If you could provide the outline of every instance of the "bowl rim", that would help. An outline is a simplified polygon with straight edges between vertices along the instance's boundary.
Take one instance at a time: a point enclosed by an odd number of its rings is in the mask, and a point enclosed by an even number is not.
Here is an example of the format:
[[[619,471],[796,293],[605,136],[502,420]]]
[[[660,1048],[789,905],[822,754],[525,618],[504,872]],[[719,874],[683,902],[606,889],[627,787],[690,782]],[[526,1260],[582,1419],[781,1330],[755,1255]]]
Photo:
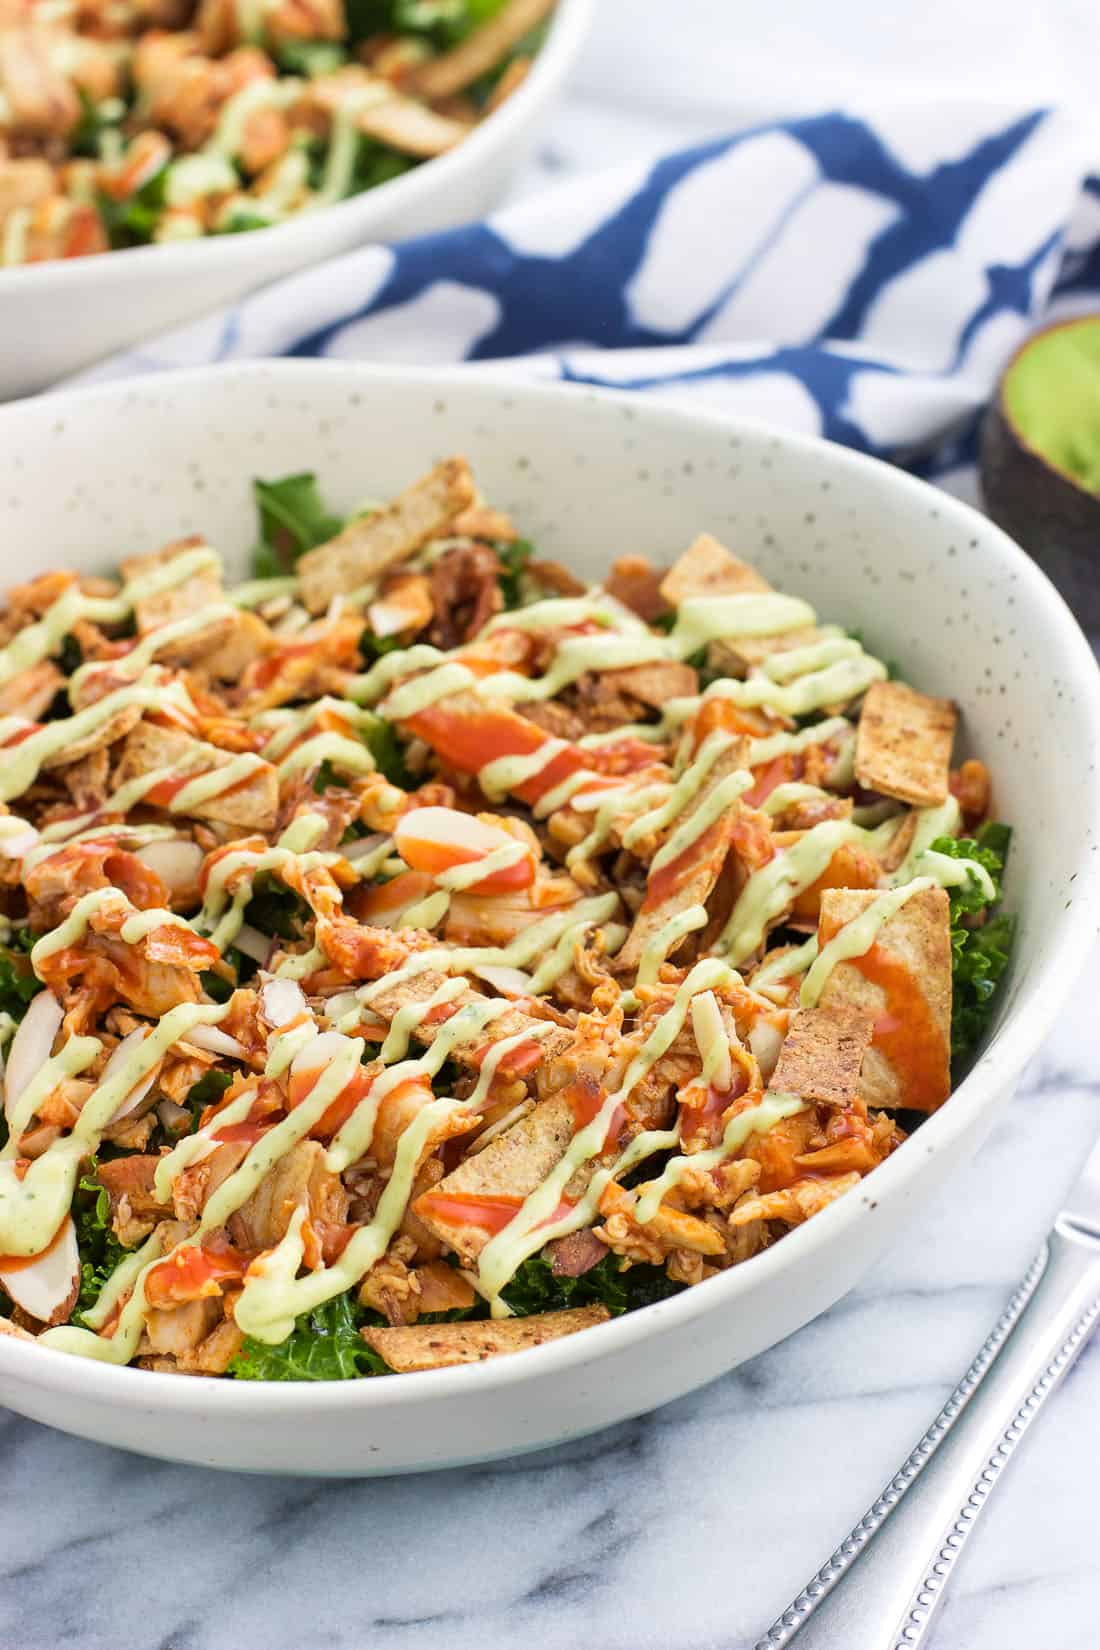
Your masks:
[[[0,270],[0,300],[69,289],[104,277],[109,269],[118,284],[143,282],[147,277],[182,277],[199,268],[201,258],[232,264],[238,245],[273,253],[310,235],[310,226],[337,221],[353,222],[357,215],[363,219],[359,247],[381,238],[373,234],[371,216],[384,208],[389,212],[412,207],[477,168],[484,156],[511,143],[543,101],[552,95],[578,53],[595,11],[596,0],[558,0],[546,39],[533,62],[533,68],[517,91],[454,148],[389,181],[326,206],[238,236],[202,236],[194,240],[123,248],[97,256],[49,260]],[[381,235],[395,241],[406,238],[395,221]]]
[[[1075,900],[1058,915],[1058,943],[946,1105],[921,1125],[919,1155],[910,1141],[875,1170],[866,1190],[838,1200],[761,1254],[697,1287],[567,1337],[511,1356],[383,1380],[301,1382],[228,1381],[214,1376],[187,1377],[95,1362],[0,1334],[0,1373],[97,1403],[120,1404],[139,1398],[146,1413],[194,1417],[258,1417],[370,1415],[491,1392],[594,1363],[643,1342],[659,1330],[682,1330],[795,1266],[806,1265],[816,1249],[833,1242],[891,1197],[900,1196],[927,1154],[948,1150],[979,1116],[1010,1097],[1014,1080],[1045,1038],[1096,938],[1100,905],[1100,853],[1092,853],[1076,867]],[[1012,539],[976,509],[881,460],[815,436],[787,432],[763,420],[677,406],[626,392],[573,384],[504,380],[493,368],[420,368],[309,360],[275,360],[183,369],[65,391],[39,401],[43,417],[179,385],[205,386],[232,378],[270,386],[273,382],[344,382],[355,389],[382,394],[392,384],[422,386],[425,397],[475,386],[496,388],[514,401],[551,407],[569,400],[709,434],[716,431],[776,442],[795,455],[827,453],[842,476],[872,475],[895,491],[900,505],[925,504],[931,492],[942,515],[981,541],[984,554],[1018,580],[1018,598],[1045,609],[1061,636],[1060,666],[1082,689],[1078,714],[1086,720],[1093,745],[1100,746],[1100,668],[1069,607],[1043,572]],[[1078,804],[1100,814],[1100,770],[1082,775],[1085,792]],[[6,424],[19,427],[31,409],[26,399],[0,407],[0,439]]]

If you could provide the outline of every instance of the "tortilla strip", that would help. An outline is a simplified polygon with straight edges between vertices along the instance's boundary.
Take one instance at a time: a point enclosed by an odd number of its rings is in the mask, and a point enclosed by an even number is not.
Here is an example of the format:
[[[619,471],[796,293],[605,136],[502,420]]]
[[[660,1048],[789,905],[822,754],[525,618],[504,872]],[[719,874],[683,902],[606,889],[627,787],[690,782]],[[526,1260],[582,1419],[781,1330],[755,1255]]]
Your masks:
[[[237,760],[236,756],[179,731],[167,729],[142,720],[128,734],[114,778],[116,786],[166,766],[192,778],[229,765]],[[265,832],[274,829],[278,805],[278,779],[274,766],[258,759],[255,768],[243,781],[224,792],[183,810],[192,817],[217,821]]]
[[[873,1023],[869,1014],[838,1000],[825,1008],[805,1009],[798,1013],[782,1045],[778,1062],[769,1085],[776,1092],[797,1094],[807,1099],[841,1107],[850,1104],[858,1098],[860,1070],[873,1033]]]
[[[477,491],[465,459],[455,458],[443,462],[403,491],[388,507],[367,517],[351,521],[335,538],[305,553],[298,563],[302,599],[313,614],[324,612],[335,595],[348,594],[408,557],[429,540],[444,533],[455,517],[474,503]]]
[[[577,1332],[607,1320],[611,1314],[602,1303],[496,1321],[421,1324],[392,1328],[365,1327],[360,1331],[365,1341],[396,1373],[408,1373],[484,1361],[492,1357],[518,1352]]]
[[[431,102],[450,97],[464,90],[493,69],[554,7],[556,0],[509,0],[502,10],[472,33],[456,47],[434,59],[412,74],[405,83],[410,92]]]
[[[562,1157],[578,1127],[569,1094],[563,1092],[543,1101],[413,1203],[413,1212],[437,1236],[468,1262],[475,1260],[492,1234],[474,1221],[460,1223],[458,1208],[447,1208],[450,1199],[512,1198],[521,1201],[538,1187]]]
[[[858,1092],[869,1108],[904,1106],[929,1112],[937,1108],[950,1094],[950,1042],[952,995],[949,899],[945,890],[931,887],[912,897],[879,930],[876,942],[866,956],[837,963],[826,983],[818,1005],[822,1009],[847,1006],[873,1018],[874,1030],[862,1067]],[[874,890],[828,889],[822,892],[818,938],[823,946],[846,923],[858,916],[878,896]]]
[[[631,931],[613,963],[616,974],[636,970],[644,949],[674,917],[694,905],[705,905],[717,882],[728,853],[742,805],[735,801],[709,826],[693,839],[677,858],[650,874],[645,898],[638,911]],[[673,825],[670,835],[706,808],[713,793],[724,780],[744,766],[748,742],[739,739],[719,756],[690,806]],[[685,935],[669,949],[669,957],[675,954],[690,936]],[[644,855],[645,844],[636,844],[636,851]]]
[[[952,701],[925,695],[899,682],[875,682],[867,692],[858,726],[855,762],[856,778],[864,788],[920,807],[942,804],[948,796],[950,760],[958,713]]]
[[[399,1010],[412,1004],[425,1002],[446,983],[449,976],[433,970],[414,975],[371,999],[368,1013],[390,1023]],[[472,1065],[474,1054],[486,1046],[530,1029],[534,1033],[542,1033],[547,1021],[527,1014],[518,1006],[513,1006],[453,1050],[453,1057],[459,1064]],[[447,1005],[446,1018],[414,1026],[411,1036],[419,1044],[430,1045],[441,1030],[456,1013],[475,1003],[483,1003],[486,995],[471,986]],[[569,1043],[572,1035],[566,1027],[539,1041],[543,1061]]]
[[[216,568],[206,567],[193,574],[182,583],[139,601],[134,609],[138,635],[144,637],[150,632],[199,612],[205,607],[224,600],[220,574]],[[228,637],[235,627],[235,616],[227,615],[213,620],[199,631],[168,644],[157,651],[160,662],[176,665],[193,663]],[[201,536],[193,535],[152,553],[124,560],[119,566],[127,582],[140,577],[205,544]]]
[[[627,695],[654,709],[661,709],[669,699],[694,696],[699,690],[698,673],[685,663],[669,660],[627,667],[602,673],[600,680],[605,691]]]
[[[748,564],[740,560],[710,534],[702,533],[679,558],[660,583],[660,594],[670,605],[677,606],[689,597],[728,595],[770,592],[773,587]]]
[[[43,770],[51,770],[68,766],[121,739],[134,729],[142,715],[142,707],[138,705],[124,705],[83,737],[72,740],[68,745],[46,757],[42,763]]]
[[[661,583],[660,592],[668,602],[677,605],[688,597],[767,593],[775,588],[750,565],[736,557],[711,535],[704,533],[681,556]],[[710,668],[728,676],[741,676],[773,654],[809,645],[821,634],[815,626],[806,626],[771,637],[745,637],[709,643],[706,659]]]
[[[467,122],[456,120],[425,107],[412,99],[395,96],[362,109],[356,117],[358,127],[363,134],[404,154],[419,158],[432,158],[458,145],[470,133],[471,127]]]

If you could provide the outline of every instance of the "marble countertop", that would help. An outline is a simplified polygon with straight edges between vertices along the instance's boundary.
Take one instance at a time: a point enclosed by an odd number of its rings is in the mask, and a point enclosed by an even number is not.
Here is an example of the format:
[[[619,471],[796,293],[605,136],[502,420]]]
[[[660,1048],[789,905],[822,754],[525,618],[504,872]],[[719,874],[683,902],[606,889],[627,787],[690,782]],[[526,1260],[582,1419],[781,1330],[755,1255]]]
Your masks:
[[[0,1411],[0,1650],[437,1650],[442,1643],[487,1649],[738,1650],[750,1646],[866,1508],[945,1399],[1025,1269],[1100,1125],[1100,1045],[1094,1001],[1100,951],[992,1138],[862,1286],[799,1334],[695,1396],[585,1441],[518,1461],[413,1479],[334,1483],[224,1475],[142,1460],[54,1433]],[[856,0],[829,8],[830,34],[802,76],[774,72],[813,32],[814,0],[774,0],[755,39],[742,7],[734,39],[725,0],[601,0],[600,24],[566,103],[525,181],[660,150],[755,114],[839,101],[871,64],[883,91],[902,96],[924,77],[966,90],[942,48],[963,26],[981,53],[988,92],[1016,96],[1025,59],[1033,101],[1084,93],[1085,41],[1100,45],[1100,17],[1078,0],[1037,9],[1017,0],[972,0],[963,17],[949,0],[905,0],[875,32],[881,8]],[[1022,1449],[971,1540],[933,1643],[941,1650],[1093,1650],[1096,1565],[1090,1463],[1100,1457],[1100,1342],[1093,1343]],[[1027,52],[1004,19],[1014,11],[1027,29]]]

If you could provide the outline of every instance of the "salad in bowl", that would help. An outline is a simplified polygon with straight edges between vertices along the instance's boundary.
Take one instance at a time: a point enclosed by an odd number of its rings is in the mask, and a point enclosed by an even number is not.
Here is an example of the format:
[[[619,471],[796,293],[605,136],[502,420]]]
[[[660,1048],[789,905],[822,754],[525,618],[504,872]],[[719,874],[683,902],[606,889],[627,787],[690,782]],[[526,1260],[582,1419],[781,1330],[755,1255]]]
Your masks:
[[[564,1337],[739,1269],[863,1186],[950,1095],[983,1034],[1013,941],[1013,919],[998,910],[1009,832],[996,818],[986,763],[954,758],[957,711],[948,682],[909,684],[853,634],[704,531],[667,560],[620,553],[595,584],[540,556],[457,456],[439,463],[393,499],[334,516],[310,473],[254,483],[260,524],[252,579],[229,583],[218,550],[196,534],[131,555],[101,577],[50,571],[10,590],[0,617],[0,978],[6,1058],[0,1180],[0,1333],[102,1363],[236,1380],[305,1381],[408,1374],[485,1361]]]

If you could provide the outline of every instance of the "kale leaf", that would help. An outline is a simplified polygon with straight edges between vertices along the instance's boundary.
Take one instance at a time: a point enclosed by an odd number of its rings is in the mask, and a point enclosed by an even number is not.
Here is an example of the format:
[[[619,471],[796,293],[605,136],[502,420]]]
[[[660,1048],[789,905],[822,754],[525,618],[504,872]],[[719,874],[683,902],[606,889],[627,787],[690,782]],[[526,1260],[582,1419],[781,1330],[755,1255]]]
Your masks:
[[[497,580],[507,610],[519,607],[523,601],[523,579],[528,564],[534,552],[534,548],[530,541],[519,539],[509,544],[496,544],[495,551],[502,568]]]
[[[586,1273],[577,1278],[555,1275],[545,1254],[536,1254],[524,1261],[501,1295],[518,1317],[600,1302],[615,1316],[680,1292],[683,1286],[670,1280],[660,1266],[638,1265],[623,1271],[619,1259],[610,1252]]]
[[[395,728],[389,723],[379,718],[374,725],[364,730],[365,741],[373,757],[378,771],[392,784],[406,791],[415,788],[416,780],[406,767],[405,748]]]
[[[199,1112],[207,1106],[218,1101],[235,1080],[232,1072],[211,1069],[189,1089],[185,1104]]]
[[[358,1332],[367,1315],[349,1293],[337,1297],[300,1316],[290,1337],[273,1347],[248,1337],[226,1372],[239,1379],[279,1381],[306,1381],[339,1380],[389,1373],[384,1361],[367,1345]]]
[[[300,939],[304,932],[304,926],[310,915],[308,906],[299,896],[268,873],[261,873],[255,880],[253,897],[245,908],[245,921],[262,933],[288,940]]]
[[[301,554],[335,536],[343,525],[342,519],[327,512],[318,490],[316,476],[310,472],[303,472],[273,481],[253,480],[253,489],[259,515],[260,541],[254,552],[254,570],[257,577],[283,576],[291,570]]]
[[[17,1020],[21,1019],[29,1003],[42,988],[42,982],[35,976],[29,958],[26,953],[12,946],[0,946],[0,1010],[7,1013]]]
[[[227,979],[223,973],[210,970],[200,972],[200,981],[206,994],[215,1002],[224,1003],[228,1001],[241,981],[243,963],[248,963],[250,968],[254,971],[255,965],[234,947],[229,947],[223,954],[222,962],[233,970],[234,978]]]
[[[74,1321],[95,1304],[107,1280],[127,1252],[110,1227],[110,1203],[108,1193],[95,1178],[95,1162],[93,1158],[91,1173],[80,1180],[72,1208],[72,1212],[81,1262],[81,1277],[79,1294],[74,1312]]]
[[[973,876],[962,887],[949,890],[950,903],[953,987],[952,1058],[956,1064],[970,1060],[987,1031],[992,1018],[996,988],[1008,964],[1015,933],[1015,918],[1008,914],[987,915],[1000,898],[1003,874],[1011,837],[1010,827],[991,821],[979,828],[974,838],[938,837],[931,845],[932,851],[954,858],[973,859],[983,866],[994,883],[995,898],[990,902]]]

